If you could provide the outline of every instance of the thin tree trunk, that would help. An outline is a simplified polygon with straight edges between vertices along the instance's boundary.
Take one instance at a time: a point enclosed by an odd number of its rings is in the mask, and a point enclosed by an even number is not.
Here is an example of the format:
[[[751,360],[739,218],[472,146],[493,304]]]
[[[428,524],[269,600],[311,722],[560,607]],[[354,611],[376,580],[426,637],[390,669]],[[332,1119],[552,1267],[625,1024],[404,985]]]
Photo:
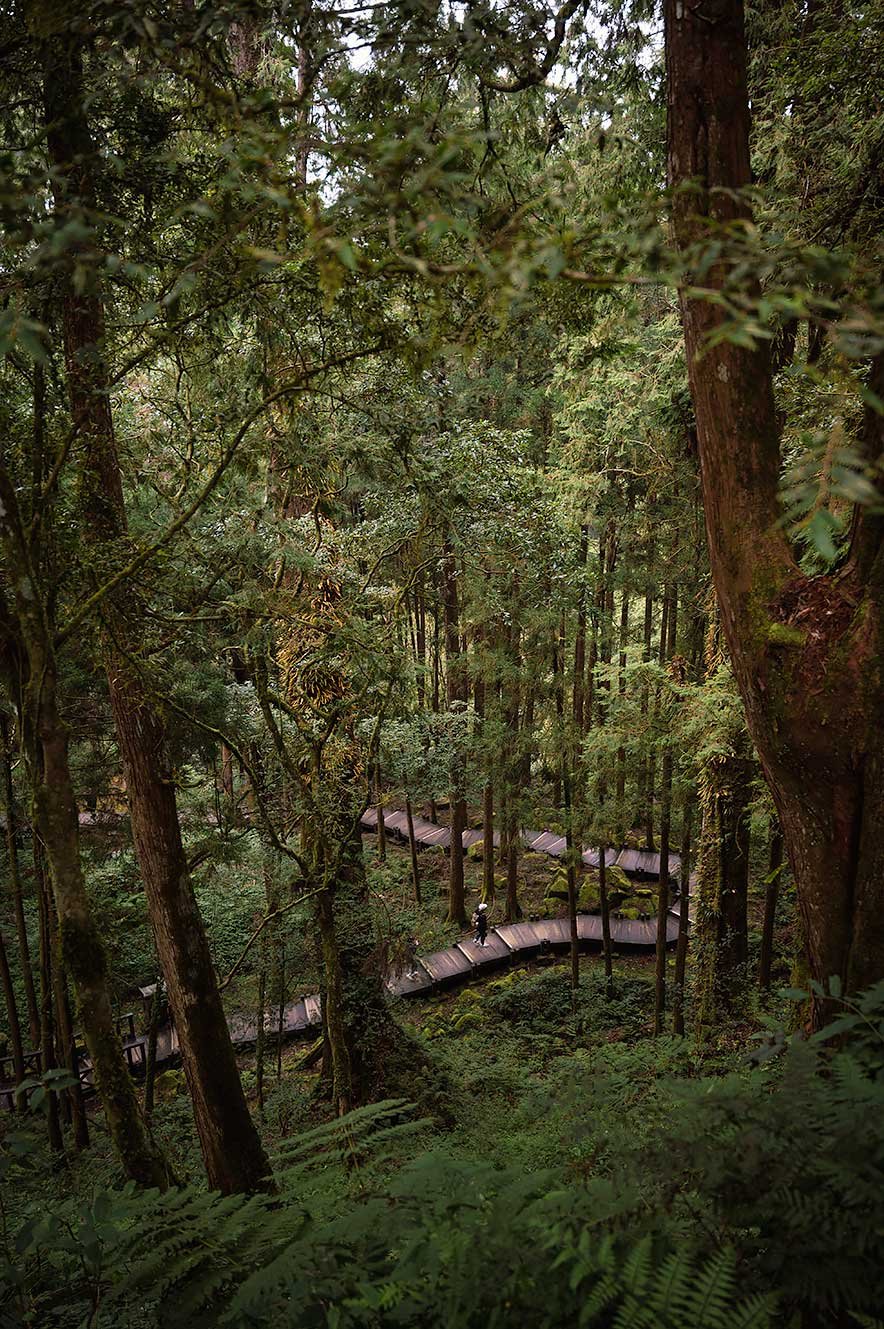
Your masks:
[[[640,777],[639,800],[640,813],[645,819],[645,841],[647,851],[654,852],[654,818],[653,814],[654,796],[653,741],[651,737],[648,758],[640,763]],[[653,586],[650,581],[645,593],[643,647],[642,659],[645,664],[650,662],[652,654],[653,610],[654,601]],[[648,682],[643,682],[640,701],[640,712],[645,730],[649,713],[650,692]],[[652,576],[655,558],[656,543],[652,534],[648,548],[648,577]]]
[[[161,976],[157,973],[154,991],[150,1008],[143,1102],[145,1116],[150,1119],[154,1106],[160,1009],[162,1008],[162,997],[163,985]]]
[[[778,825],[771,831],[768,873],[766,878],[763,922],[759,971],[759,986],[764,991],[770,990],[773,958],[773,941],[783,861],[783,840]]]
[[[2,981],[11,1048],[15,1084],[20,1085],[25,1077],[24,1068],[24,1052],[14,987],[5,942],[0,930],[0,977]]]
[[[461,754],[456,752],[452,760],[450,772],[451,795],[450,818],[449,895],[446,920],[464,927],[467,922],[465,902],[463,836],[466,826],[466,808],[464,796],[464,760]],[[448,707],[453,710],[466,700],[466,683],[460,652],[459,606],[457,567],[453,548],[446,542],[443,558],[443,597],[445,620],[447,693]]]
[[[562,759],[562,783],[566,821],[566,852],[567,898],[570,944],[570,964],[572,993],[576,993],[580,981],[579,958],[579,940],[577,920],[577,907],[578,901],[576,856],[574,842],[570,772],[567,768],[565,751],[563,746]]]
[[[263,1117],[265,1104],[264,1083],[266,1048],[266,1030],[265,1026],[266,1010],[266,993],[267,963],[266,944],[261,944],[258,978],[256,1018],[256,1098],[259,1114]]]
[[[494,851],[494,785],[489,781],[483,788],[483,875],[482,898],[489,906],[495,900]]]
[[[58,1048],[64,1064],[76,1082],[67,1089],[65,1095],[73,1128],[75,1148],[79,1151],[87,1150],[90,1144],[88,1122],[82,1090],[67,979],[64,969],[59,941],[57,920],[52,902],[47,893],[51,932],[51,945],[53,957],[53,980],[58,1032]]]
[[[622,592],[621,601],[618,671],[618,692],[622,707],[626,692],[626,672],[630,603],[628,591],[624,588]],[[626,749],[621,745],[618,749],[617,756],[616,793],[618,824],[622,834],[626,830],[624,810],[625,806],[626,774]]]
[[[690,924],[689,914],[691,861],[691,843],[694,803],[693,791],[685,800],[683,812],[683,829],[681,851],[679,922],[673,989],[673,1031],[677,1036],[685,1033],[684,1017],[684,1005],[686,969]]]
[[[735,1008],[744,977],[748,950],[747,907],[749,860],[749,832],[748,807],[751,794],[751,759],[746,748],[708,762],[701,776],[702,830],[698,859],[696,936],[697,1020],[704,1027],[716,1023],[722,1015]]]
[[[279,992],[277,1022],[277,1084],[281,1083],[282,1073],[282,1061],[283,1039],[285,1023],[286,987],[287,976],[286,971],[286,948],[283,943],[280,947],[279,970],[278,974],[279,980]]]
[[[603,841],[599,846],[599,881],[603,944],[604,967],[606,983],[606,995],[609,1000],[613,998],[614,993],[613,974],[613,959],[609,902],[607,890],[606,859],[607,849]]]
[[[41,1025],[40,1034],[41,1068],[43,1074],[58,1068],[55,1047],[53,968],[49,894],[42,862],[42,850],[36,838],[34,842],[35,864],[35,881],[37,894],[39,933],[40,1021]],[[63,1153],[64,1145],[59,1113],[58,1094],[50,1091],[46,1096],[48,1137],[51,1150],[56,1153]]]
[[[30,955],[26,921],[24,912],[22,886],[18,852],[17,819],[11,767],[11,757],[8,721],[5,714],[0,713],[0,758],[4,793],[5,833],[8,861],[10,891],[13,907],[22,979],[28,1016],[29,1033],[32,1047],[38,1047],[40,1034],[40,1019]]]
[[[672,745],[667,741],[663,756],[661,778],[660,862],[658,881],[655,986],[655,1010],[654,1033],[659,1034],[663,1032],[666,998],[667,940],[667,922],[669,905],[670,875],[669,868],[672,777]]]
[[[580,542],[578,554],[579,584],[578,609],[574,648],[574,661],[572,695],[572,710],[574,722],[578,733],[584,730],[584,704],[586,661],[586,637],[588,592],[586,584],[589,530],[587,525],[583,524],[580,529]]]
[[[415,902],[421,904],[421,886],[418,859],[417,843],[415,836],[412,805],[410,798],[406,793],[405,803],[411,863],[413,890]]]
[[[427,652],[426,629],[426,612],[423,585],[423,574],[421,574],[419,590],[415,591],[414,600],[415,612],[416,683],[418,706],[420,710],[424,709],[426,697],[426,658]]]
[[[386,832],[381,785],[380,760],[375,763],[375,777],[377,824],[377,851],[379,861],[386,861]]]

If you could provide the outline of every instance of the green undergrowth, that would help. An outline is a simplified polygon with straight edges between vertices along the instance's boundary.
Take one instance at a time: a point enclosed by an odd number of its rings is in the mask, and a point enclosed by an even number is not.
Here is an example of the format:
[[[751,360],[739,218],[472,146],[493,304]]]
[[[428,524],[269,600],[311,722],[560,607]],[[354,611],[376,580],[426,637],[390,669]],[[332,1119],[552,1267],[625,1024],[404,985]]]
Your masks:
[[[771,1033],[739,1056],[712,1065],[689,1039],[596,1038],[593,1009],[605,993],[586,980],[583,1041],[569,1050],[556,1028],[561,1009],[556,971],[511,976],[486,990],[488,1029],[431,1039],[432,1053],[458,1072],[455,1128],[444,1131],[400,1102],[386,1103],[308,1129],[302,1124],[273,1148],[278,1195],[221,1199],[195,1185],[163,1196],[112,1186],[98,1176],[59,1189],[32,1124],[7,1137],[2,1152],[5,1236],[0,1261],[4,1325],[146,1329],[166,1325],[339,1329],[482,1329],[515,1324],[538,1329],[574,1324],[589,1329],[832,1329],[874,1324],[884,1293],[884,983],[859,1003],[843,1003],[837,1044]],[[518,1062],[512,1011],[519,1002],[535,1039]],[[641,975],[617,974],[625,1028]],[[463,993],[446,1005],[450,1021],[472,1002]]]

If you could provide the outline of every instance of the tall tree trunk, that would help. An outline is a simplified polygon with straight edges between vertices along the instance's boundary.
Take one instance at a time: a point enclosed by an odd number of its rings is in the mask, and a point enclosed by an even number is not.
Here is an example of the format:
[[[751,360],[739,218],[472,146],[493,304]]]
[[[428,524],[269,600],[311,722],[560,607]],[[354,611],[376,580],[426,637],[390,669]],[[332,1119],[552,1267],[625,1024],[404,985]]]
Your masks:
[[[599,884],[602,927],[603,953],[606,993],[607,999],[612,999],[614,994],[613,973],[613,961],[610,908],[607,886],[607,873],[606,856],[607,848],[603,839],[599,846]]]
[[[661,790],[660,858],[657,894],[657,926],[655,980],[655,1016],[654,1029],[656,1035],[662,1033],[665,1013],[667,958],[667,926],[670,885],[670,834],[673,755],[668,736],[662,759]]]
[[[266,1058],[267,978],[268,961],[266,940],[262,937],[260,949],[256,1010],[256,1100],[259,1113],[263,1118],[265,1103],[264,1079]]]
[[[648,758],[640,763],[639,808],[645,822],[645,841],[647,851],[654,851],[654,818],[653,814],[654,792],[653,744],[651,740]],[[651,579],[654,570],[656,543],[653,534],[648,541],[648,583],[645,593],[642,661],[647,664],[652,659],[652,648],[654,589]],[[649,712],[650,694],[649,683],[643,682],[640,701],[640,713],[646,727]]]
[[[426,696],[427,643],[426,632],[426,609],[423,585],[425,577],[421,573],[419,588],[414,595],[415,615],[416,685],[417,692],[418,708],[424,710]]]
[[[586,585],[589,530],[587,525],[583,524],[580,529],[580,543],[578,552],[579,588],[577,621],[575,634],[572,694],[572,709],[574,722],[578,732],[582,732],[584,725],[584,701],[586,666],[586,637],[588,590]]]
[[[457,751],[452,760],[450,772],[451,801],[450,812],[450,826],[451,830],[450,853],[449,892],[447,920],[464,927],[467,923],[465,900],[463,836],[466,827],[466,808],[464,794],[464,758]],[[456,558],[451,544],[447,541],[443,554],[443,596],[445,624],[447,696],[449,708],[454,710],[466,701],[466,680],[460,650],[459,602]]]
[[[163,987],[161,976],[157,974],[150,1008],[143,1102],[145,1116],[149,1119],[153,1111],[156,1076],[158,1037]]]
[[[104,661],[130,807],[133,838],[176,1029],[209,1184],[226,1193],[265,1187],[271,1170],[244,1097],[207,940],[186,863],[162,720],[129,656],[139,634],[127,588],[105,599],[104,613],[113,630],[105,636]],[[99,291],[92,283],[78,291],[69,272],[59,278],[67,381],[72,417],[86,454],[83,491],[87,537],[106,557],[108,546],[126,542],[126,515],[103,357],[104,313]],[[45,95],[49,145],[59,206],[89,206],[95,196],[91,174],[96,152],[85,117],[81,52],[74,38],[54,39],[47,48]]]
[[[0,978],[2,982],[9,1034],[15,1084],[20,1084],[25,1077],[24,1066],[24,1052],[19,1018],[14,988],[5,941],[0,930]]]
[[[53,952],[51,933],[49,890],[42,864],[42,852],[39,842],[34,840],[35,870],[39,928],[40,1023],[40,1065],[43,1074],[56,1069],[57,1061],[55,1046],[54,993],[53,986]],[[53,1152],[62,1154],[64,1147],[57,1092],[50,1092],[47,1096],[47,1121],[49,1144]]]
[[[861,990],[879,979],[884,969],[884,756],[880,739],[884,721],[884,521],[875,512],[857,512],[847,564],[833,575],[809,576],[800,570],[779,519],[780,438],[767,341],[748,348],[724,339],[708,344],[726,316],[717,304],[684,293],[681,306],[691,391],[696,415],[708,543],[725,634],[751,734],[776,804],[797,892],[810,974],[821,984],[837,974],[846,992]],[[665,0],[670,185],[675,189],[672,216],[678,246],[687,253],[704,238],[709,220],[715,228],[752,220],[742,189],[750,183],[747,47],[741,0],[719,0],[712,18],[699,6]],[[884,420],[870,405],[866,415],[864,446],[873,458],[884,452]],[[873,361],[870,385],[879,398],[884,387],[884,354]],[[704,272],[703,285],[715,288],[725,281],[726,267],[720,261]],[[826,1002],[816,999],[812,1018],[818,1023],[826,1015]],[[699,180],[700,190],[682,188]],[[682,291],[691,291],[689,272]]]
[[[79,1073],[79,1066],[67,980],[61,952],[56,911],[47,891],[47,899],[51,932],[50,940],[53,960],[53,982],[58,1033],[57,1047],[63,1063],[76,1082],[65,1091],[71,1123],[73,1127],[75,1148],[79,1151],[87,1150],[90,1143],[88,1121]]]
[[[684,1003],[687,957],[690,923],[689,915],[691,860],[691,842],[693,819],[694,799],[693,790],[685,800],[683,811],[683,827],[681,851],[679,922],[673,989],[673,1032],[677,1035],[683,1035],[685,1030],[684,1019]]]
[[[322,1002],[329,1052],[332,1101],[339,1114],[386,1094],[413,1059],[414,1051],[394,1022],[386,1001],[372,927],[360,836],[356,832],[342,847],[342,855],[326,888],[317,896],[317,913],[323,965]]]
[[[80,858],[78,814],[69,767],[67,731],[61,718],[52,627],[37,592],[40,585],[33,568],[14,489],[8,476],[0,470],[0,541],[15,590],[15,606],[21,652],[27,677],[21,688],[23,749],[28,762],[32,790],[35,845],[45,847],[59,922],[61,953],[76,992],[78,1012],[111,1137],[127,1177],[146,1185],[165,1186],[168,1174],[165,1163],[147,1134],[115,1028],[109,994],[106,955],[89,906]]]
[[[377,851],[379,861],[386,861],[386,832],[382,794],[380,762],[378,758],[375,765],[375,780],[377,823]]]
[[[417,904],[421,904],[421,887],[417,846],[414,827],[412,803],[410,797],[406,794],[405,803],[411,864],[414,899]]]
[[[15,922],[23,987],[25,995],[31,1046],[35,1048],[39,1045],[40,1029],[40,1019],[30,955],[26,921],[23,902],[22,884],[18,851],[17,817],[11,766],[11,753],[8,720],[5,714],[0,714],[0,759],[2,771],[5,819],[5,834],[8,860],[9,882]]]
[[[488,781],[483,790],[483,873],[482,898],[489,906],[494,900],[495,896],[494,855],[494,785]]]
[[[625,587],[622,592],[621,605],[619,639],[618,678],[618,692],[622,706],[626,691],[626,670],[629,627],[630,600],[628,591]],[[621,838],[626,829],[625,808],[626,773],[626,749],[621,745],[617,753],[616,793],[618,827],[621,832]]]
[[[565,809],[566,843],[567,903],[569,924],[571,981],[572,993],[576,993],[580,980],[579,957],[579,941],[577,919],[578,892],[577,883],[577,861],[580,853],[575,848],[573,828],[573,809],[571,791],[571,779],[565,750],[563,745],[562,758],[562,784]]]
[[[505,721],[506,730],[505,745],[505,762],[506,798],[504,819],[506,835],[506,899],[505,918],[507,922],[517,921],[523,914],[518,897],[518,866],[521,844],[519,809],[523,766],[520,749],[521,669],[521,629],[515,608],[507,636],[507,667]],[[514,597],[518,595],[518,579],[514,575],[512,591]]]
[[[748,807],[751,794],[751,761],[746,750],[708,761],[701,776],[702,830],[698,863],[696,933],[697,1019],[701,1025],[713,1024],[734,1005],[744,976],[748,950],[747,905],[749,862],[749,830]]]
[[[773,958],[773,942],[777,907],[783,863],[783,840],[778,825],[772,829],[770,841],[768,873],[765,882],[764,910],[759,969],[759,986],[764,992],[770,989]]]

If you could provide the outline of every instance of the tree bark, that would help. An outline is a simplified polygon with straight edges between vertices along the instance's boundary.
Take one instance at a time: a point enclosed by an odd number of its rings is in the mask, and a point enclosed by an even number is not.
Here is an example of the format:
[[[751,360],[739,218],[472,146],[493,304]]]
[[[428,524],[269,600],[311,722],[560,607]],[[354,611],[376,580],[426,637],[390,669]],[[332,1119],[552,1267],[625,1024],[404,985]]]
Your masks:
[[[88,1121],[79,1073],[79,1066],[67,980],[60,946],[57,916],[47,892],[53,965],[52,970],[58,1037],[58,1050],[65,1066],[76,1082],[65,1091],[73,1130],[75,1147],[79,1152],[87,1149],[90,1143]]]
[[[20,1084],[25,1077],[24,1068],[24,1050],[22,1040],[21,1029],[12,978],[5,941],[1,930],[0,932],[0,978],[2,982],[9,1032],[15,1084]]]
[[[49,890],[39,858],[42,852],[37,841],[34,841],[39,934],[40,1020],[40,1064],[43,1075],[57,1068],[55,1033],[53,977],[53,960],[51,936]],[[58,1093],[51,1091],[47,1093],[47,1124],[50,1149],[57,1154],[63,1153],[64,1145],[60,1119]]]
[[[657,920],[655,986],[655,1011],[654,1034],[662,1033],[665,1013],[667,961],[667,925],[669,904],[670,878],[669,866],[672,780],[672,770],[673,760],[671,743],[667,737],[662,760],[661,787],[660,860],[657,895]]]
[[[271,1169],[245,1101],[206,936],[189,875],[181,837],[175,789],[167,758],[164,725],[132,662],[128,646],[139,638],[129,599],[131,587],[107,597],[103,612],[110,627],[104,642],[104,659],[131,814],[133,839],[179,1041],[209,1185],[226,1193],[265,1187]],[[83,477],[85,536],[101,552],[126,541],[126,515],[103,357],[104,315],[100,292],[92,283],[78,291],[68,271],[59,278],[67,382],[72,418],[86,453]],[[47,49],[45,95],[50,155],[55,171],[58,207],[87,207],[95,196],[91,175],[95,152],[85,115],[81,52],[73,37],[53,40]]]
[[[0,759],[3,769],[4,808],[6,821],[5,833],[9,870],[9,879],[23,984],[27,1010],[31,1046],[37,1048],[40,1036],[40,1019],[30,955],[19,862],[16,807],[12,776],[8,721],[5,715],[0,715]]]
[[[607,846],[603,843],[599,844],[599,877],[600,905],[602,924],[603,954],[607,999],[612,999],[614,993],[613,976],[613,959],[609,900],[607,891],[606,858]]]
[[[405,805],[408,833],[412,875],[412,882],[415,902],[421,904],[421,886],[417,845],[414,827],[412,802],[410,798],[406,793]]]
[[[387,1006],[371,924],[361,840],[358,832],[351,835],[332,879],[317,898],[317,913],[323,965],[322,1001],[329,1053],[332,1103],[340,1114],[383,1095],[388,1087],[394,1089],[407,1064],[413,1061],[414,1049],[407,1045]]]
[[[382,795],[380,762],[378,758],[375,764],[375,780],[377,823],[377,846],[378,860],[382,862],[386,860],[386,830],[384,818],[383,799]]]
[[[768,873],[765,884],[764,910],[759,969],[759,986],[764,991],[770,990],[773,955],[773,942],[782,868],[783,842],[779,827],[775,826],[771,831]]]
[[[586,584],[589,530],[587,524],[582,524],[580,531],[580,542],[578,554],[579,579],[578,614],[575,634],[572,697],[573,717],[577,732],[582,732],[584,725],[584,701],[586,670],[586,637],[588,590]]]
[[[715,1023],[723,1013],[733,1007],[744,973],[748,951],[747,902],[749,862],[749,832],[748,807],[751,791],[751,760],[745,750],[711,760],[701,775],[701,797],[703,819],[697,877],[696,958],[698,1023],[707,1025]]]
[[[106,956],[89,905],[80,859],[78,812],[70,773],[67,732],[60,715],[57,669],[52,632],[31,562],[14,489],[8,476],[0,470],[0,542],[16,593],[15,610],[26,677],[21,684],[23,748],[32,789],[34,826],[49,863],[52,889],[58,914],[62,958],[75,988],[79,1015],[111,1137],[127,1177],[146,1185],[165,1186],[168,1176],[166,1165],[147,1134],[115,1028],[109,994]]]
[[[691,842],[693,819],[693,791],[685,800],[683,812],[683,833],[682,838],[679,913],[679,925],[673,987],[673,1031],[677,1036],[685,1033],[684,1017],[684,1004],[687,958],[690,924],[689,914],[691,861]]]
[[[725,634],[751,734],[772,792],[796,885],[810,975],[822,984],[836,974],[847,992],[865,989],[884,973],[884,757],[880,737],[884,723],[884,538],[880,516],[859,514],[847,565],[832,574],[809,577],[799,569],[779,520],[780,439],[767,341],[748,348],[726,340],[707,345],[725,316],[717,305],[684,292],[681,307],[691,391],[696,415],[708,543]],[[677,242],[691,267],[691,251],[709,231],[752,220],[741,190],[750,183],[747,48],[741,0],[708,0],[696,6],[665,0],[670,184],[675,189],[672,217]],[[869,406],[865,433],[873,456],[884,452],[882,418]],[[705,286],[722,287],[728,274],[720,258],[702,279]],[[884,380],[884,354],[872,364],[871,387],[880,395]],[[816,1024],[826,1016],[826,1002],[816,999],[812,1018]]]
[[[467,923],[465,901],[463,835],[466,828],[466,808],[463,790],[464,784],[463,756],[455,751],[450,768],[450,782],[451,794],[450,819],[449,896],[446,920],[464,927]],[[458,580],[455,554],[450,542],[446,542],[443,554],[443,596],[445,627],[447,698],[449,709],[454,710],[466,702],[466,684],[460,648]]]

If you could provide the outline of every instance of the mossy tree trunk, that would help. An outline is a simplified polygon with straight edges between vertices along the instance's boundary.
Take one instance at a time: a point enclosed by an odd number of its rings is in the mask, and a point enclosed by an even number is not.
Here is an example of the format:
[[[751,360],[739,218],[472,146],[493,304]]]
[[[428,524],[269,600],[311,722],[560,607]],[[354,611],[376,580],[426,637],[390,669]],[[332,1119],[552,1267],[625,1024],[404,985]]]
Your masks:
[[[130,808],[134,846],[145,888],[158,953],[175,1022],[209,1185],[226,1193],[264,1187],[271,1169],[244,1097],[206,936],[187,866],[179,825],[175,787],[167,758],[164,724],[131,657],[142,627],[130,601],[131,588],[121,588],[104,599],[103,612],[108,628],[102,650]],[[59,277],[67,384],[72,418],[85,452],[83,475],[84,534],[103,559],[127,541],[126,518],[104,360],[104,309],[94,277],[80,290],[68,269]],[[58,207],[76,210],[94,205],[92,173],[96,152],[85,115],[81,49],[75,36],[52,39],[46,50],[45,95],[49,147]]]
[[[759,967],[759,986],[764,992],[770,989],[773,960],[773,947],[776,916],[783,865],[783,841],[779,826],[775,825],[771,832],[769,854],[768,874],[765,880],[765,890],[764,909]]]
[[[447,700],[451,710],[462,706],[467,698],[465,670],[461,650],[457,561],[451,543],[446,542],[442,567],[446,662]],[[466,807],[464,793],[464,758],[460,752],[455,752],[450,767],[450,852],[449,889],[447,921],[466,927],[467,919],[465,901],[463,836],[466,827]]]
[[[696,415],[708,544],[723,624],[750,731],[775,801],[796,886],[809,972],[821,985],[836,974],[847,991],[862,990],[884,974],[884,749],[884,521],[878,512],[856,509],[847,561],[831,575],[809,576],[800,569],[781,523],[778,489],[781,466],[780,426],[774,401],[769,344],[762,340],[750,349],[725,339],[708,344],[726,316],[720,305],[685,294],[681,303],[691,391]],[[665,0],[669,179],[675,190],[672,218],[677,242],[688,257],[711,230],[751,221],[751,210],[741,191],[750,184],[747,46],[742,2],[729,0],[707,7]],[[869,405],[863,444],[871,459],[884,453],[884,421]],[[872,362],[870,385],[879,398],[884,388],[884,354]],[[704,271],[704,286],[722,286],[728,273],[721,262]],[[813,1019],[825,1018],[827,1004],[816,999]]]
[[[111,1137],[126,1176],[143,1184],[165,1186],[168,1177],[167,1168],[145,1128],[114,1024],[105,952],[89,906],[80,858],[78,813],[69,766],[67,732],[60,714],[57,669],[52,632],[33,567],[12,484],[6,473],[0,471],[0,539],[12,583],[16,586],[15,622],[3,612],[5,633],[17,632],[17,646],[24,674],[19,686],[23,709],[24,752],[28,761],[33,796],[34,824],[47,854],[59,924],[61,957],[75,989],[79,1016]]]
[[[4,937],[0,930],[0,980],[2,984],[6,1009],[14,1077],[17,1086],[25,1079],[24,1066],[24,1052],[21,1029],[13,981]]]
[[[5,821],[5,833],[8,863],[9,883],[15,922],[23,987],[25,995],[31,1046],[37,1048],[40,1035],[40,1018],[30,954],[24,906],[18,847],[18,820],[12,775],[10,733],[8,718],[3,713],[0,717],[0,761],[2,769]]]
[[[751,794],[752,764],[746,751],[715,758],[707,764],[701,776],[702,829],[697,872],[697,910],[695,943],[698,1023],[709,1026],[734,1007],[742,987],[748,951],[747,906],[749,864],[749,830],[748,807]]]
[[[317,897],[316,914],[321,947],[323,975],[322,994],[325,1037],[327,1041],[332,1100],[339,1114],[396,1090],[412,1059],[412,1052],[388,1007],[369,901],[360,834],[353,830],[345,840],[334,865],[327,864],[326,886]]]

